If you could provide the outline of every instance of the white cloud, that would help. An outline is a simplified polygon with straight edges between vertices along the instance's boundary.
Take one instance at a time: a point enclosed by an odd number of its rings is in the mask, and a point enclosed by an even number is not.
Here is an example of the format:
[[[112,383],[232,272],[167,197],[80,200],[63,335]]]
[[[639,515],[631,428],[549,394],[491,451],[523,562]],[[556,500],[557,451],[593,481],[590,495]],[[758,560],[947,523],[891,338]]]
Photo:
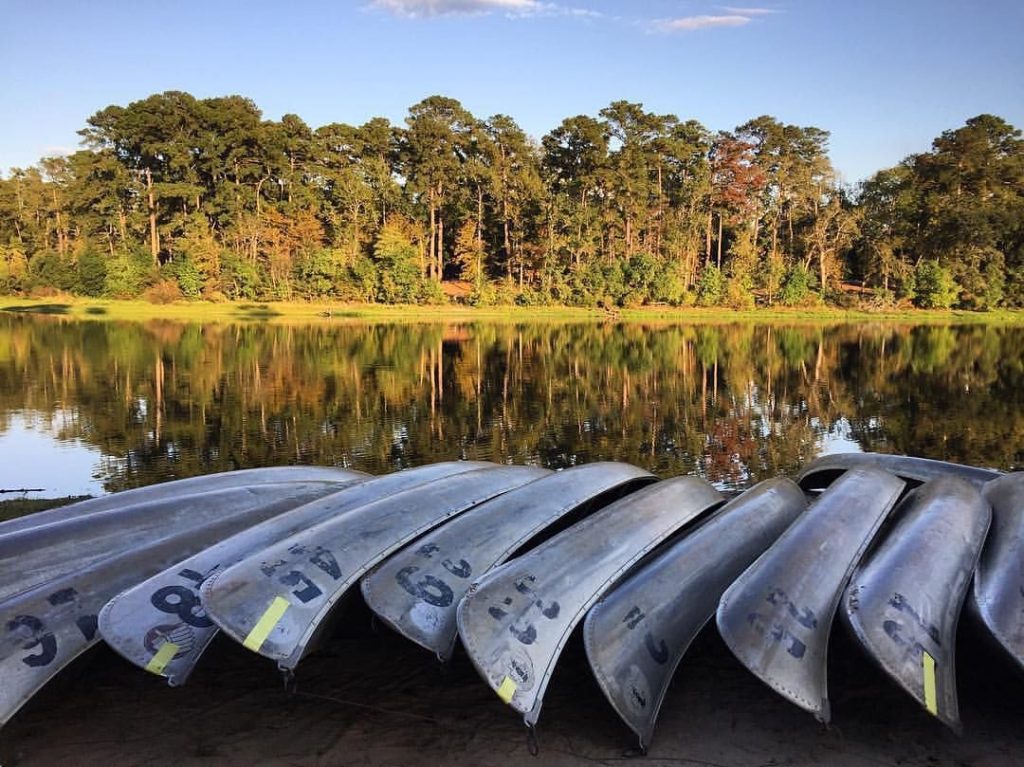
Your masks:
[[[781,13],[782,10],[759,7],[740,7],[722,6],[721,10],[733,15],[744,16],[748,17],[769,15]]]
[[[494,13],[500,13],[510,18],[546,16],[564,16],[590,19],[605,18],[604,14],[590,9],[565,6],[542,0],[371,0],[367,7],[382,10],[400,17],[414,19],[445,16],[483,15]]]
[[[753,19],[748,15],[731,14],[727,15],[700,15],[660,20],[653,23],[653,29],[664,32],[684,32],[716,27],[733,27],[746,25]]]
[[[513,15],[529,15],[548,11],[547,4],[536,0],[372,0],[371,6],[387,11],[395,15],[410,18],[416,18],[452,15],[467,15],[500,12]]]

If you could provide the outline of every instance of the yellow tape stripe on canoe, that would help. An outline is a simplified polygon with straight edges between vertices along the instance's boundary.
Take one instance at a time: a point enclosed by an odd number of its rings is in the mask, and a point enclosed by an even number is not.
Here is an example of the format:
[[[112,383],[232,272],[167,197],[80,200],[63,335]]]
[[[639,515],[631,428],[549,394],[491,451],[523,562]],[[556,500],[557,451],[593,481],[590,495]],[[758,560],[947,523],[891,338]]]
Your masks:
[[[517,689],[517,685],[515,681],[508,676],[505,676],[497,691],[498,695],[504,703],[509,704],[511,701]]]
[[[253,628],[245,638],[243,645],[254,652],[258,652],[260,648],[281,619],[290,605],[289,601],[283,597],[277,596],[273,601]]]
[[[145,666],[145,670],[156,675],[161,675],[168,663],[173,659],[180,649],[179,645],[170,641],[164,641],[147,665]]]
[[[928,653],[924,651],[922,659],[924,686],[925,705],[928,712],[937,717],[938,712],[935,669],[936,665],[934,658]]]

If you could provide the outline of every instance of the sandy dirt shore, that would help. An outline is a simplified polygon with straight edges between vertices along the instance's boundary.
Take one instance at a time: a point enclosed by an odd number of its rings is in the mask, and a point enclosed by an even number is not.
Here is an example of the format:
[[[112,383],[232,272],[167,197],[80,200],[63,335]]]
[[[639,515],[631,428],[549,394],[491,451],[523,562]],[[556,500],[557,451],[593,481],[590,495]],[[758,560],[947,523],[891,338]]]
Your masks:
[[[371,630],[365,608],[356,607],[351,616],[354,626],[300,666],[297,693],[288,696],[273,664],[224,639],[217,640],[186,687],[173,689],[124,662],[105,647],[99,647],[64,672],[0,731],[0,765],[6,767],[43,765],[133,767],[157,765],[226,765],[391,767],[409,765],[504,767],[508,765],[677,765],[701,767],[761,767],[791,765],[891,765],[895,767],[1007,767],[1024,764],[1024,676],[970,630],[960,631],[960,699],[966,735],[958,737],[930,718],[860,655],[839,629],[833,635],[830,670],[834,720],[830,729],[774,694],[733,659],[712,628],[703,633],[682,664],[664,706],[652,748],[645,758],[630,753],[634,742],[594,684],[578,637],[570,644],[549,689],[539,725],[539,756],[531,757],[522,721],[484,686],[464,655],[443,671],[431,657],[383,628]]]

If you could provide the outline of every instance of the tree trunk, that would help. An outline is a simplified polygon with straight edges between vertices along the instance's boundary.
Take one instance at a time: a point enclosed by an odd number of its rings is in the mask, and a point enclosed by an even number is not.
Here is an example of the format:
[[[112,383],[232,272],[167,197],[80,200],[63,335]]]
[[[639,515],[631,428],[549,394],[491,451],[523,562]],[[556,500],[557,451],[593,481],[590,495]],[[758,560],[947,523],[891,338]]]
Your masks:
[[[436,214],[436,207],[434,199],[434,192],[432,187],[429,194],[429,236],[428,257],[427,261],[429,268],[429,276],[432,280],[435,275]]]
[[[261,192],[262,186],[269,177],[265,176],[258,181],[255,188],[256,201],[256,212],[257,218],[261,218]]]
[[[147,191],[150,235],[150,247],[151,253],[154,263],[158,263],[159,257],[159,238],[157,228],[155,197],[153,189],[152,176],[150,169],[148,167],[145,172]]]
[[[713,211],[710,207],[707,216],[705,235],[705,263],[710,263],[711,260]]]
[[[359,217],[359,203],[353,206],[352,214],[353,222],[353,241],[352,256],[354,260],[358,256],[360,248],[360,239],[361,235]]]
[[[661,247],[663,231],[664,208],[663,187],[663,168],[659,161],[658,170],[658,210],[657,214],[658,218],[657,223],[655,239],[655,253],[661,256]]]
[[[511,274],[512,254],[512,248],[510,238],[508,210],[508,206],[507,199],[503,199],[502,203],[503,207],[503,212],[502,216],[503,222],[503,244],[506,261]]]
[[[478,184],[477,189],[477,247],[479,253],[483,248],[483,195],[482,186]]]
[[[444,224],[443,219],[439,214],[437,222],[438,227],[436,257],[437,261],[436,268],[436,276],[439,283],[443,281],[443,275],[444,261],[443,254]]]
[[[826,292],[826,252],[823,246],[819,251],[819,263],[820,289],[821,295],[824,296]]]
[[[718,230],[717,253],[717,267],[721,270],[722,262],[722,251],[723,229],[723,217],[720,211],[719,213],[718,220]]]
[[[57,194],[55,186],[52,190],[52,199],[54,207],[56,225],[57,245],[58,254],[63,258],[65,254],[65,242],[63,224]]]
[[[579,268],[580,260],[580,249],[582,242],[582,235],[584,223],[585,222],[588,208],[587,203],[587,194],[585,188],[581,190],[581,209],[578,218],[578,232],[576,245],[573,249],[573,257],[575,266]]]

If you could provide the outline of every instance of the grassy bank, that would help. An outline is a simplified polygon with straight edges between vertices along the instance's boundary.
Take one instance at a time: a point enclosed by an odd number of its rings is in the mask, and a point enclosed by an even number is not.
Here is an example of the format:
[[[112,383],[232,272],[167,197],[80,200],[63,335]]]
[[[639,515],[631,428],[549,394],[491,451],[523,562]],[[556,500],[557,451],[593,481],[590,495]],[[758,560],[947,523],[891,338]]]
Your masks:
[[[62,297],[55,299],[0,298],[0,311],[15,314],[45,315],[83,320],[140,321],[162,319],[190,322],[277,322],[307,324],[322,322],[433,322],[466,321],[531,322],[540,321],[604,321],[710,323],[735,322],[868,322],[1024,324],[1024,311],[973,312],[961,311],[891,310],[881,311],[847,310],[831,307],[790,309],[780,308],[735,311],[724,308],[692,308],[648,307],[618,310],[589,309],[570,307],[531,307],[505,306],[477,308],[457,305],[431,306],[321,303],[182,302],[167,304],[153,304],[141,301],[94,300]]]

